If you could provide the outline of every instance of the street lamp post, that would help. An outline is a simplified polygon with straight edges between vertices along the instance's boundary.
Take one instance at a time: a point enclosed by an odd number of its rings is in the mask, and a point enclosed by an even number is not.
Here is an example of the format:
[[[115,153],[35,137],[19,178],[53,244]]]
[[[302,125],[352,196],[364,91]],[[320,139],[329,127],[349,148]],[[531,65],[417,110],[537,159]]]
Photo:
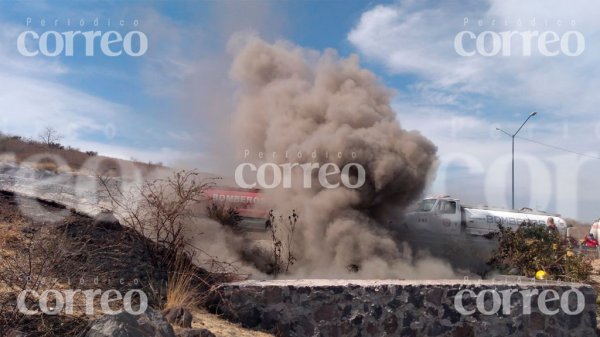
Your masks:
[[[514,180],[515,174],[515,163],[514,159],[515,147],[515,138],[520,131],[530,118],[538,114],[536,113],[538,112],[532,112],[514,134],[511,134],[499,128],[496,128],[497,130],[502,132],[511,137],[512,139],[512,209],[516,208],[515,207],[515,178]]]

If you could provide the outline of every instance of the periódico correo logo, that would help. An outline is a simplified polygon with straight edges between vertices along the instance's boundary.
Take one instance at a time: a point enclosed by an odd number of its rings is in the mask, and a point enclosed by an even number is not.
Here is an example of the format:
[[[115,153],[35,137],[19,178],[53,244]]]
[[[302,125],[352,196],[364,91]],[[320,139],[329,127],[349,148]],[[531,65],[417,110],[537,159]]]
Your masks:
[[[537,303],[537,308],[542,314],[550,316],[557,314],[561,311],[569,315],[577,315],[584,311],[585,305],[585,296],[578,288],[570,288],[559,293],[556,289],[545,289],[540,292],[538,289],[508,289],[502,290],[490,289],[486,289],[476,293],[470,289],[464,289],[459,291],[454,298],[454,308],[461,314],[467,316],[472,315],[478,312],[484,315],[497,315],[501,313],[504,315],[510,315],[513,308],[513,294],[517,301],[520,296],[522,315],[530,315],[532,311],[532,307]],[[469,310],[465,308],[464,302],[465,298],[475,299],[475,307]],[[552,309],[547,305],[555,301]]]
[[[513,44],[520,44],[520,48],[518,48],[516,54],[523,56],[531,56],[533,50],[537,49],[538,53],[543,56],[556,56],[562,54],[568,56],[579,56],[585,51],[585,38],[581,32],[572,30],[560,35],[553,31],[546,31],[542,32],[536,31],[504,31],[499,33],[492,31],[486,31],[476,34],[472,31],[465,30],[460,32],[455,36],[454,43],[455,51],[461,56],[473,56],[477,54],[484,56],[512,56],[515,52],[512,51]]]
[[[98,29],[98,19],[93,21],[94,29],[85,31],[72,29],[60,32],[55,29],[39,32],[31,29],[22,32],[18,35],[16,46],[20,54],[27,57],[32,57],[40,55],[51,57],[64,56],[94,56],[100,54],[111,57],[115,57],[125,55],[136,57],[144,55],[148,49],[148,38],[145,33],[136,29],[125,32],[117,31],[109,24],[105,31]],[[31,18],[27,18],[27,26],[29,27],[31,22]],[[41,27],[46,27],[46,23],[43,19]],[[69,20],[67,26],[71,28],[71,23]],[[123,28],[124,26],[122,22],[118,27]],[[83,28],[83,24],[77,28]],[[139,24],[137,20],[135,26]],[[54,22],[56,27],[58,22]]]
[[[463,26],[472,28],[457,33],[454,39],[454,49],[458,55],[467,57],[478,56],[490,57],[497,56],[543,56],[550,57],[562,55],[572,57],[581,55],[585,50],[586,45],[584,35],[579,31],[575,29],[577,22],[573,19],[550,18],[540,19],[533,17],[529,19],[491,18],[482,18],[474,20],[466,16],[463,20]],[[476,30],[483,30],[477,34]]]
[[[99,289],[77,290],[68,289],[64,290],[51,289],[43,291],[41,294],[34,290],[30,289],[26,289],[19,294],[17,300],[17,308],[23,315],[35,315],[41,313],[48,315],[57,315],[63,312],[67,314],[74,314],[75,298],[79,296],[82,297],[86,315],[95,315],[94,302],[98,295],[102,314],[115,315],[124,311],[132,315],[139,315],[147,310],[148,304],[148,298],[144,291],[140,289],[133,289],[128,291],[123,295],[119,290],[111,289],[104,291]],[[32,309],[28,308],[26,298],[32,295],[38,302],[39,309]],[[111,306],[111,302],[120,305],[123,309],[114,310]],[[133,304],[133,299],[136,294],[139,304],[136,309]]]

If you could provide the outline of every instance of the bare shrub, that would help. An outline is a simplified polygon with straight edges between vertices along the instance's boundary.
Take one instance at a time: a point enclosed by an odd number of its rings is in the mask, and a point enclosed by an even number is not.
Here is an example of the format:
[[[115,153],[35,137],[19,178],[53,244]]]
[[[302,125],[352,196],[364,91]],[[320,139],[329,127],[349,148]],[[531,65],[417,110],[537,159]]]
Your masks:
[[[299,216],[294,209],[286,219],[282,216],[276,217],[273,212],[273,210],[271,210],[268,215],[266,227],[270,230],[272,247],[272,259],[271,274],[275,276],[288,273],[291,266],[295,263],[296,259],[293,253],[293,243],[295,230],[298,223]]]
[[[28,325],[31,329],[31,322],[40,320],[42,315],[28,316],[20,312],[17,303],[17,295],[26,290],[38,291],[45,288],[51,288],[56,286],[56,267],[69,263],[65,232],[50,234],[41,229],[25,235],[26,245],[22,251],[4,251],[0,261],[0,285],[2,289],[0,296],[0,336],[4,336],[12,329],[18,329]],[[67,325],[55,331],[53,327],[52,319],[49,319],[48,325],[40,324],[36,326],[38,335],[45,336],[57,336],[64,332]],[[25,301],[30,309],[36,309],[38,299],[33,297],[30,292],[26,295]],[[78,269],[66,267],[62,274],[64,278],[73,277]],[[71,320],[71,323],[79,322],[70,327],[74,329],[82,329],[83,320]],[[17,247],[16,243],[13,248]]]
[[[211,180],[197,180],[198,172],[182,170],[174,173],[172,177],[143,182],[141,186],[134,186],[130,191],[124,191],[117,180],[107,177],[98,177],[100,182],[108,196],[112,206],[111,211],[120,216],[121,220],[142,235],[151,239],[149,249],[161,264],[172,264],[178,252],[184,252],[188,244],[184,234],[184,226],[194,215],[194,207],[205,199],[204,191],[213,185]]]
[[[203,303],[210,296],[216,285],[241,278],[233,265],[220,261],[218,257],[211,256],[188,241],[185,235],[186,226],[190,224],[206,201],[205,190],[213,186],[213,179],[205,179],[199,180],[197,171],[177,171],[169,178],[145,182],[126,191],[120,185],[117,179],[105,177],[98,177],[111,203],[112,211],[128,226],[143,236],[149,238],[147,249],[152,255],[157,267],[168,271],[168,279],[165,285],[159,282],[151,283],[152,296],[162,303],[161,307],[167,310],[174,308],[189,309]],[[206,269],[195,266],[199,260]]]

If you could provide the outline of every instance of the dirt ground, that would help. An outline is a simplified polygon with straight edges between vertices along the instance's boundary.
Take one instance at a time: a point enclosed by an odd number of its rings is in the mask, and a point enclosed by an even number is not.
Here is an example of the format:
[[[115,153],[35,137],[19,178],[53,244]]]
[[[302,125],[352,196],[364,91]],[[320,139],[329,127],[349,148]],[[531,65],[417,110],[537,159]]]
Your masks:
[[[218,337],[272,337],[273,335],[258,331],[243,328],[241,326],[220,318],[216,315],[208,313],[204,310],[197,310],[191,314],[193,314],[192,328],[201,328],[208,329]]]

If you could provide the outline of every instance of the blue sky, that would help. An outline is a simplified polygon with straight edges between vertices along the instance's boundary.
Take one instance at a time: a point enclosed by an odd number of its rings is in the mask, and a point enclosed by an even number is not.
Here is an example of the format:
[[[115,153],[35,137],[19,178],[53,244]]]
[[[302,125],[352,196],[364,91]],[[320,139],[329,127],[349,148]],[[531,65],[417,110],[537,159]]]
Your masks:
[[[226,50],[232,34],[251,31],[272,42],[282,40],[319,52],[332,47],[343,57],[358,54],[363,66],[375,73],[385,85],[395,91],[393,105],[404,128],[419,130],[439,146],[440,170],[428,193],[449,193],[473,203],[507,206],[509,202],[509,173],[510,139],[494,130],[498,127],[514,132],[531,111],[540,111],[521,132],[523,137],[597,157],[600,143],[600,96],[596,92],[600,79],[598,64],[600,35],[600,6],[592,1],[564,2],[560,1],[427,1],[129,1],[107,2],[83,1],[0,1],[0,118],[0,132],[33,137],[45,126],[53,125],[65,135],[64,143],[112,156],[216,168],[214,157],[227,137],[220,126],[227,125],[227,112],[232,110],[235,88],[228,76],[230,56]],[[586,220],[600,217],[598,160],[577,155],[518,139],[517,186],[517,205],[539,208]],[[79,30],[116,30],[123,34],[136,29],[148,35],[148,52],[141,57],[94,55],[24,57],[16,49],[17,36],[25,30],[68,32],[67,18],[74,24],[83,18],[87,23]],[[545,56],[535,52],[530,56],[523,56],[520,41],[514,42],[511,56],[459,56],[454,47],[454,37],[464,29],[478,34],[484,31],[552,31],[561,36],[573,29],[585,36],[585,51],[579,56]],[[125,19],[125,27],[107,27],[108,18],[114,23]],[[58,27],[40,27],[42,18],[50,24],[59,19]],[[32,26],[26,27],[26,18],[32,18]],[[99,17],[99,28],[90,24]],[[527,26],[535,17],[537,26]],[[491,25],[492,20],[509,24]],[[133,20],[139,20],[139,27],[133,27]]]
[[[104,125],[97,125],[91,130],[77,130],[76,139],[66,139],[75,143],[79,140],[105,143],[148,150],[155,148],[181,148],[183,136],[170,139],[148,136],[157,130],[187,133],[197,131],[180,118],[173,118],[181,109],[179,105],[181,97],[171,95],[170,90],[178,90],[177,86],[185,85],[186,72],[193,72],[196,60],[211,60],[224,54],[229,36],[237,31],[251,30],[260,32],[272,39],[288,39],[305,47],[317,49],[334,48],[346,55],[353,51],[345,36],[365,8],[373,7],[369,2],[353,2],[347,6],[338,1],[326,2],[315,7],[316,3],[252,2],[240,3],[233,1],[222,3],[210,1],[165,1],[147,2],[141,1],[111,2],[59,1],[45,2],[23,1],[5,1],[0,3],[0,19],[3,25],[14,29],[2,42],[1,48],[7,57],[16,58],[24,67],[37,68],[49,82],[66,86],[122,107],[126,111],[113,116],[97,115]],[[26,29],[27,18],[31,18],[30,29],[40,33],[45,31],[92,30],[95,17],[99,19],[99,30],[115,29],[124,34],[134,29],[132,22],[137,19],[140,23],[139,29],[145,33],[150,41],[149,51],[142,57],[109,57],[98,53],[92,57],[87,57],[81,53],[71,56],[25,58],[15,51],[16,35]],[[1,130],[8,133],[17,133],[32,136],[38,133],[26,122],[22,129],[9,130],[15,126],[9,123]],[[112,130],[113,125],[127,125],[127,132],[115,132],[114,137],[106,137],[106,132],[100,128],[104,126]],[[49,120],[38,123],[38,129],[51,122],[53,117],[47,116]],[[60,68],[51,73],[45,67],[50,64]],[[115,27],[116,22],[122,19],[126,22],[124,27]],[[76,27],[81,18],[86,22],[83,28]],[[180,66],[179,70],[170,68],[174,63]],[[47,27],[41,27],[41,20],[46,20]],[[112,153],[126,158],[127,153]],[[112,20],[112,28],[108,28],[108,20]],[[142,117],[144,123],[134,123]],[[168,75],[173,70],[181,73]],[[54,20],[60,20],[55,28]],[[167,125],[173,130],[164,130]]]

